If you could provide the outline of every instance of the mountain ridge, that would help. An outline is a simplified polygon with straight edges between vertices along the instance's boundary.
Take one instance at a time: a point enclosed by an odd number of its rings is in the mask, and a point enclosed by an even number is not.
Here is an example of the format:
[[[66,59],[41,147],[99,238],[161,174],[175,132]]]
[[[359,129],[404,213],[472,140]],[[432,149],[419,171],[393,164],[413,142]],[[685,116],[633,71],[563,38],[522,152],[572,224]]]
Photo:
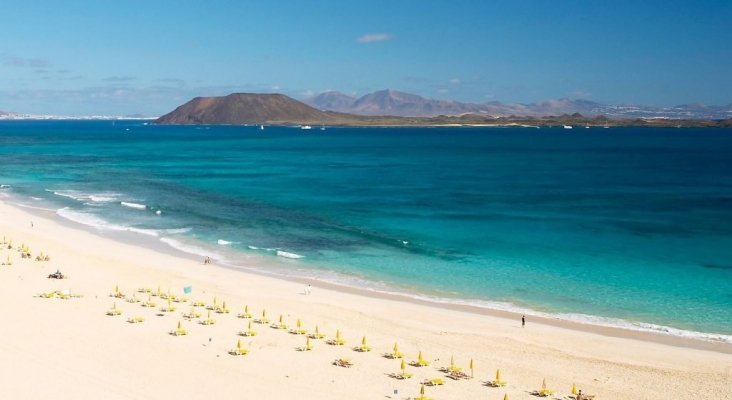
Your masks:
[[[320,110],[360,115],[388,115],[406,117],[433,117],[441,115],[454,116],[469,114],[479,114],[497,117],[504,116],[539,117],[579,113],[585,116],[597,116],[602,115],[612,118],[657,118],[726,119],[732,117],[732,104],[724,106],[710,106],[699,103],[693,103],[667,107],[628,104],[612,105],[581,99],[561,98],[526,104],[517,103],[507,104],[496,101],[481,103],[468,103],[451,100],[439,100],[427,98],[417,95],[390,89],[385,89],[366,94],[358,98],[335,91],[329,91],[305,99],[302,101]]]

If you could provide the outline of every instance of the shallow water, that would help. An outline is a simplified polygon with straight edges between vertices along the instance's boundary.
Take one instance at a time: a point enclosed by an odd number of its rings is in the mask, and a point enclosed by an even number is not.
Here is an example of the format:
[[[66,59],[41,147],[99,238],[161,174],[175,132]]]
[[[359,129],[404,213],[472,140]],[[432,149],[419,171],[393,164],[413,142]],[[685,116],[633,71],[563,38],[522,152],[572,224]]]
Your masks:
[[[732,336],[732,130],[623,128],[581,130],[568,135],[564,129],[480,128],[334,128],[306,131],[290,128],[149,126],[137,121],[98,122],[21,121],[0,123],[0,184],[12,186],[1,191],[23,204],[56,209],[59,216],[106,230],[127,230],[199,255],[212,255],[231,265],[249,265],[251,253],[270,258],[277,273],[314,276],[377,289],[506,307],[519,307],[602,323],[635,323],[635,327],[659,329],[663,326]]]

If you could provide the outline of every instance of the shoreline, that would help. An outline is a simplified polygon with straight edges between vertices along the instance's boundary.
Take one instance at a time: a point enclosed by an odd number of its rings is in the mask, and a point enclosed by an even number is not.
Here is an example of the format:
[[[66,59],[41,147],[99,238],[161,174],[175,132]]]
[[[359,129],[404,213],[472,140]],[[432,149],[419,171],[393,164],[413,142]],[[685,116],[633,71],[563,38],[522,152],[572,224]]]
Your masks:
[[[665,399],[671,394],[680,399],[724,397],[730,392],[729,353],[588,332],[529,318],[525,329],[517,319],[494,313],[481,314],[467,308],[438,307],[401,298],[359,293],[317,282],[307,295],[301,282],[202,264],[200,260],[124,242],[61,223],[61,217],[46,218],[0,200],[0,232],[14,241],[14,246],[26,243],[35,256],[41,250],[52,257],[51,263],[21,259],[15,250],[0,249],[0,257],[13,256],[14,266],[0,268],[0,288],[9,306],[4,307],[4,329],[0,329],[0,368],[8,381],[2,393],[17,398],[80,398],[141,399],[166,395],[187,398],[230,398],[243,395],[285,400],[308,393],[307,397],[334,400],[345,399],[402,398],[418,394],[421,380],[444,376],[439,370],[453,358],[462,368],[475,359],[475,379],[454,381],[446,378],[444,386],[427,388],[426,395],[436,398],[502,398],[505,392],[513,399],[530,399],[543,380],[563,399],[573,384],[600,399],[626,398]],[[217,297],[231,308],[231,314],[210,314],[218,322],[210,326],[183,320],[177,313],[164,313],[109,296],[116,286],[129,295],[140,287],[158,288],[181,295],[184,287],[192,286],[191,300],[209,301]],[[317,326],[330,338],[339,329],[348,346],[328,346],[317,340],[313,352],[295,352],[305,338],[255,323],[258,336],[243,339],[235,333],[246,328],[247,321],[235,317],[245,304],[257,316],[265,307],[271,319],[283,318],[289,324],[302,317],[305,329]],[[399,361],[386,359],[381,354],[391,351],[396,340],[409,363],[420,350],[433,365],[425,368],[406,367],[415,378],[399,380],[389,376],[399,369]],[[50,290],[68,290],[83,297],[67,300],[37,298]],[[500,389],[488,388],[482,382],[495,376],[497,367],[510,384]],[[240,340],[251,353],[244,357],[232,357],[227,353]],[[176,338],[167,333],[181,320],[190,335]],[[365,335],[374,352],[361,353],[352,349]],[[349,369],[332,366],[333,359],[349,358],[356,364]],[[58,268],[70,278],[58,281],[45,278]],[[122,318],[103,315],[112,305],[123,312]],[[138,316],[146,318],[143,324],[127,324],[125,319]],[[185,313],[192,305],[174,303]]]
[[[448,310],[500,318],[512,321],[519,321],[524,313],[517,311],[507,310],[474,304],[469,304],[470,300],[430,298],[430,296],[417,293],[405,293],[366,288],[320,279],[267,271],[267,258],[257,255],[251,255],[252,262],[260,266],[250,266],[219,263],[213,266],[247,274],[254,274],[263,277],[302,284],[315,283],[320,287],[335,291],[364,297],[403,302]],[[732,343],[719,340],[694,337],[686,337],[674,334],[583,322],[528,309],[525,314],[534,322],[556,327],[611,337],[630,339],[679,347],[711,351],[732,355]],[[52,210],[15,203],[10,206],[44,218],[49,218],[70,229],[80,230],[110,240],[140,247],[196,262],[200,262],[200,256],[176,248],[159,240],[152,240],[147,236],[133,232],[104,231],[104,230],[70,220],[59,216]],[[684,332],[714,336],[723,334],[678,330]],[[679,329],[665,326],[654,325],[660,328]],[[0,197],[0,204],[4,203]],[[14,200],[11,194],[9,199]]]

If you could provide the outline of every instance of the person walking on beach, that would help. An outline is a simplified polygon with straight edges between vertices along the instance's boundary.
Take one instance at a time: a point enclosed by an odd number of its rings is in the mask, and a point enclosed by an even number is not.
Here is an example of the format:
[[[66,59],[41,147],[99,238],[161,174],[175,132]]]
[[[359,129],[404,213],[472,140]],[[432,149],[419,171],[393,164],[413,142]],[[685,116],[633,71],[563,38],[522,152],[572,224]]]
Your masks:
[[[312,285],[308,284],[305,290],[305,293],[306,295],[310,295],[311,291],[311,286]]]
[[[521,321],[522,323],[522,328],[525,327],[525,315],[522,315]]]

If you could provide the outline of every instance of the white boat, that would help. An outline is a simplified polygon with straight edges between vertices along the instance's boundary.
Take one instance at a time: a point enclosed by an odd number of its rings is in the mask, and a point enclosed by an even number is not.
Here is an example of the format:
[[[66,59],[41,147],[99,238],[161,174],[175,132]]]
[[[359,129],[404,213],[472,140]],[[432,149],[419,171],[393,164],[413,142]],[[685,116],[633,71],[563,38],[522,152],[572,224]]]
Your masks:
[[[563,128],[566,129],[572,129],[574,128],[570,125],[563,125]]]
[[[322,131],[326,130],[325,126],[321,126],[320,130]]]
[[[261,130],[264,130],[264,126],[262,125],[261,124],[259,129]]]
[[[300,129],[304,130],[308,130],[312,129],[312,127],[308,125],[303,125],[305,126],[301,126]]]

